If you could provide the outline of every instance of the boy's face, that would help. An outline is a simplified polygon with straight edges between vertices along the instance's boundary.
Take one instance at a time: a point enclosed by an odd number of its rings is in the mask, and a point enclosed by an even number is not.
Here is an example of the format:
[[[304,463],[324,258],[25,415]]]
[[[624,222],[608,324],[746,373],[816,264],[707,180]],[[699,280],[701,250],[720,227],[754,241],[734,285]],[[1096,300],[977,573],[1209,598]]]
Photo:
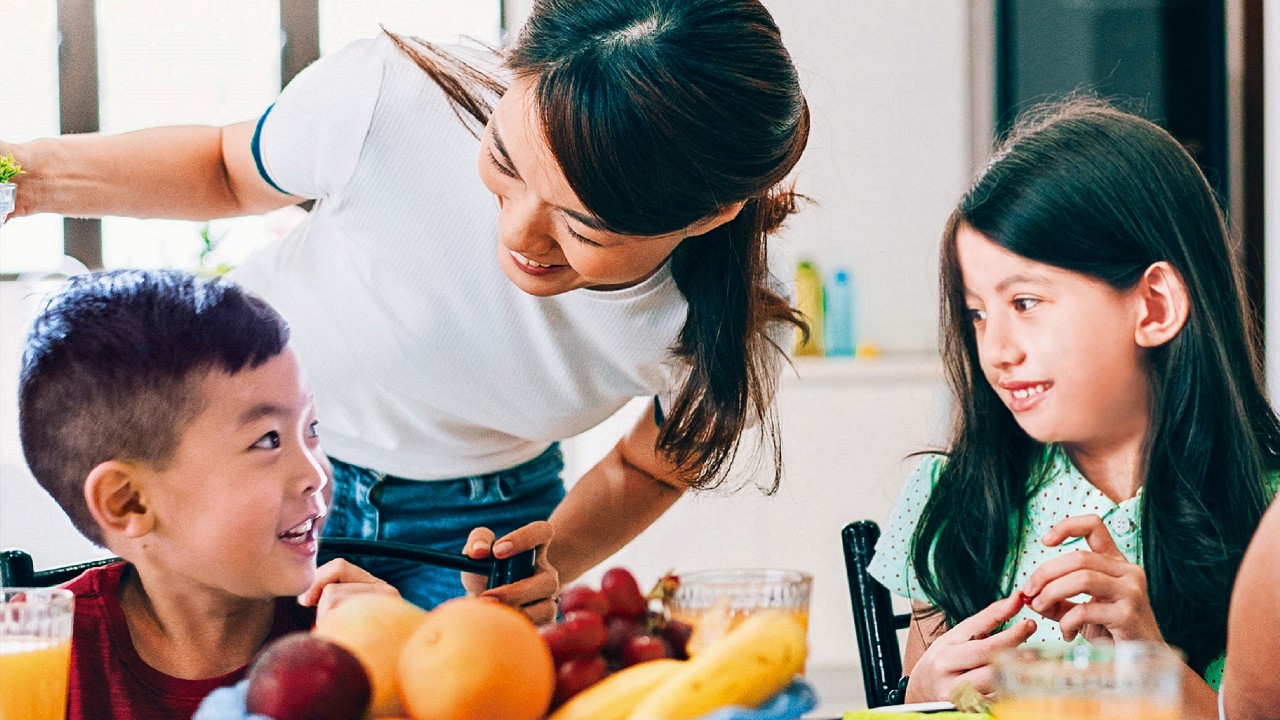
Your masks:
[[[295,353],[288,347],[282,353],[253,369],[245,369],[233,375],[215,369],[199,381],[203,407],[181,434],[178,447],[166,468],[147,470],[146,497],[156,519],[152,532],[139,540],[147,561],[171,587],[198,587],[242,599],[297,595],[309,587],[315,578],[317,541],[326,507],[322,492],[327,483],[326,464],[319,446],[314,405]]]
[[[987,380],[1024,430],[1038,441],[1102,448],[1144,436],[1147,424],[1147,379],[1142,349],[1135,339],[1140,304],[1132,293],[1118,291],[1100,280],[1030,260],[1010,252],[969,227],[961,226],[955,240],[979,357]]]

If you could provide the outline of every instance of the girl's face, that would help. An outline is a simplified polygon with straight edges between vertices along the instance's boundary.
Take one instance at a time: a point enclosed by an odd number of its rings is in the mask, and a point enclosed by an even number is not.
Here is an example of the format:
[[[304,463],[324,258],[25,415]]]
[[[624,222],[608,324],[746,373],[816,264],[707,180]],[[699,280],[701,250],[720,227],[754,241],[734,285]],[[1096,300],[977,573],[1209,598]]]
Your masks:
[[[546,297],[579,288],[613,289],[633,285],[652,275],[685,237],[705,233],[733,217],[741,205],[680,230],[656,236],[621,235],[603,230],[604,223],[589,213],[573,191],[543,137],[534,100],[534,79],[518,78],[497,105],[484,131],[479,156],[479,175],[486,186],[496,196],[499,206],[498,262],[509,279],[528,294]]]
[[[966,225],[961,225],[956,236],[957,254],[981,366],[990,385],[1013,414],[1020,426],[1035,440],[1101,451],[1145,438],[1148,422],[1148,377],[1136,335],[1143,303],[1136,292],[1119,291],[1097,279],[1030,260],[1006,250]]]

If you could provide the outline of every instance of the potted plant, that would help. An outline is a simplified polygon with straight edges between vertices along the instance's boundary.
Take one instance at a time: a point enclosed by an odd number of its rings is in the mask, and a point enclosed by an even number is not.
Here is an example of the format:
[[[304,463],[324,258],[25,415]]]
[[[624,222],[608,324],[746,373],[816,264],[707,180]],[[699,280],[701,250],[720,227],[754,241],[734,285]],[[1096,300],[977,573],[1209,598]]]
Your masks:
[[[0,225],[2,225],[8,214],[12,212],[15,206],[16,185],[10,181],[17,175],[22,173],[21,166],[16,162],[11,154],[0,155]]]

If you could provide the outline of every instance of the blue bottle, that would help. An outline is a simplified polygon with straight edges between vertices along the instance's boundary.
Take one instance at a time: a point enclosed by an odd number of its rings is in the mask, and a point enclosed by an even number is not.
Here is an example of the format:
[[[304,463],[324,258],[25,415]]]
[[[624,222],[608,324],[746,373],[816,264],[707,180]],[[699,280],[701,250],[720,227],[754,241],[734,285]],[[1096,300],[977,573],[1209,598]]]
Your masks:
[[[854,309],[854,289],[850,272],[843,268],[836,268],[824,296],[824,344],[827,357],[854,357],[857,340],[857,330]]]

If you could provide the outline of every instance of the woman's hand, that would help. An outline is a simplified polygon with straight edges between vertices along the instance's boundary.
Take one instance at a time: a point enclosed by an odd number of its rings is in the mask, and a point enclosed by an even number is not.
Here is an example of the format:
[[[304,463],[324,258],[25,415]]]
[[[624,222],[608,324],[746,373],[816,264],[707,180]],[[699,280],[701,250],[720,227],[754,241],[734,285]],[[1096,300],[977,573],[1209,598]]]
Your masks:
[[[318,623],[326,613],[343,600],[356,594],[373,592],[399,597],[399,593],[394,587],[363,569],[343,559],[339,558],[330,561],[318,568],[316,578],[311,587],[297,598],[302,606],[316,606]]]
[[[496,558],[504,559],[533,548],[537,548],[536,570],[533,576],[505,586],[487,589],[487,577],[463,572],[462,581],[469,595],[478,595],[495,599],[521,610],[536,624],[543,624],[555,620],[557,610],[555,600],[560,587],[557,570],[548,562],[546,549],[553,536],[553,526],[545,521],[537,521],[524,526],[499,539],[487,528],[477,528],[470,533],[464,553],[474,559]]]
[[[942,635],[929,646],[911,670],[905,701],[909,703],[946,700],[957,685],[965,681],[984,695],[990,695],[994,688],[991,663],[996,655],[1005,650],[1014,648],[1026,641],[1036,630],[1035,621],[1025,620],[993,635],[997,628],[1014,617],[1023,605],[1023,597],[1016,595],[995,602]]]
[[[1091,551],[1079,550],[1048,561],[1034,571],[1023,588],[1030,607],[1040,615],[1060,623],[1063,639],[1069,642],[1082,633],[1086,639],[1104,638],[1164,642],[1150,604],[1145,573],[1142,568],[1128,561],[1119,550],[1099,515],[1090,514],[1066,519],[1049,530],[1042,539],[1044,546],[1055,547],[1071,537],[1085,538]],[[1069,599],[1081,594],[1091,595],[1092,601],[1077,603]]]

